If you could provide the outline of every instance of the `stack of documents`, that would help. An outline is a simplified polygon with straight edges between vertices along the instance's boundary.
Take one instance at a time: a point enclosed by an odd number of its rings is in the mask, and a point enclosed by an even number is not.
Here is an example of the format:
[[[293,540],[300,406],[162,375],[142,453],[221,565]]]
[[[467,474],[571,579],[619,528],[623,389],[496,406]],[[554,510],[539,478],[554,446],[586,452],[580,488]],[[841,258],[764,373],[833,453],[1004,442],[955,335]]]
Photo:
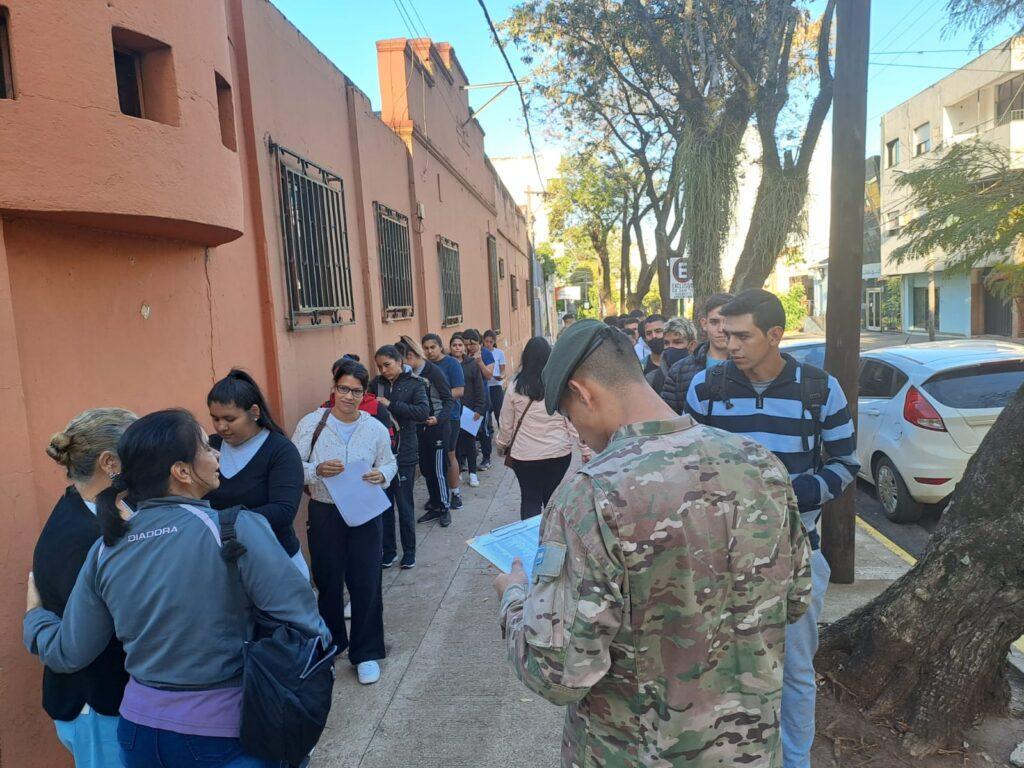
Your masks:
[[[508,524],[469,541],[469,546],[505,573],[510,573],[513,559],[518,556],[522,560],[524,569],[529,578],[539,546],[539,527],[543,515],[537,515],[526,520]]]

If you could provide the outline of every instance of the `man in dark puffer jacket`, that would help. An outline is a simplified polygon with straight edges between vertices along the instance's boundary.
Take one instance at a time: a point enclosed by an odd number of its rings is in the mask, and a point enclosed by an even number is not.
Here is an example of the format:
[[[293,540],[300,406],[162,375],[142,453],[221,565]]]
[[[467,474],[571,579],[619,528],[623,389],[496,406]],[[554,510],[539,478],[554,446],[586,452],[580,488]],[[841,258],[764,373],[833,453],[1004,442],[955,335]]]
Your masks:
[[[670,368],[661,392],[661,397],[677,413],[682,413],[691,381],[697,372],[717,363],[723,362],[728,359],[728,341],[724,331],[724,319],[718,310],[734,297],[727,293],[713,294],[706,300],[699,317],[700,326],[708,340],[699,345],[693,354],[677,362]]]

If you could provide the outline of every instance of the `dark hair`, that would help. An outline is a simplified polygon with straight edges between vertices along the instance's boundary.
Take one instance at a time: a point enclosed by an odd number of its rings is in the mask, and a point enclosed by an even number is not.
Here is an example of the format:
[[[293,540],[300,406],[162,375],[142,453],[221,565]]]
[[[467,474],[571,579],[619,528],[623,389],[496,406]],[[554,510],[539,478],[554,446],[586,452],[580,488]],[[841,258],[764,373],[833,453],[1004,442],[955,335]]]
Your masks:
[[[707,317],[710,312],[731,302],[735,297],[730,293],[725,292],[714,294],[708,297],[703,304],[701,311],[700,316]]]
[[[626,315],[619,318],[620,323],[620,327],[624,328],[626,325],[630,325],[634,323],[637,323],[639,329],[642,326],[644,321],[643,318],[639,318],[631,315]]]
[[[403,359],[410,354],[421,359],[425,359],[423,352],[418,343],[412,338],[406,335],[402,335],[398,341],[394,345],[399,352],[403,355]]]
[[[476,343],[482,343],[481,337],[479,333],[476,329],[470,328],[463,331],[462,334],[465,341],[472,341]]]
[[[630,317],[642,320],[645,317],[646,313],[643,309],[638,308],[633,310],[627,315],[624,317]]]
[[[465,343],[465,338],[463,333],[457,331],[452,334],[450,338],[449,344],[457,339],[461,340]]]
[[[97,495],[97,518],[105,545],[112,546],[127,533],[127,522],[121,518],[116,502],[119,493],[127,491],[127,504],[133,508],[140,502],[168,494],[170,469],[177,462],[194,463],[203,437],[202,428],[190,412],[183,409],[166,409],[143,416],[129,426],[119,440],[117,450],[121,465],[121,472],[115,476],[111,486]]]
[[[609,316],[604,318],[603,322],[607,325],[614,328],[621,328],[621,322],[618,316]]]
[[[240,369],[233,368],[226,376],[214,384],[208,394],[207,401],[208,406],[213,403],[224,405],[233,405],[247,412],[254,405],[258,407],[260,412],[256,422],[261,427],[280,434],[284,434],[283,430],[274,420],[261,390],[253,378],[246,372]]]
[[[497,333],[491,329],[487,329],[482,335],[482,339],[491,338],[497,340]]]
[[[577,316],[573,313],[567,313],[562,316],[562,318],[563,322],[569,320],[575,320]]]
[[[389,357],[401,363],[404,359],[404,353],[399,350],[395,345],[383,345],[376,350],[374,357]]]
[[[530,339],[525,346],[521,355],[520,367],[516,375],[514,388],[517,393],[526,396],[535,401],[544,400],[544,388],[542,378],[542,371],[551,354],[551,344],[542,337],[538,336]]]
[[[664,322],[666,319],[662,314],[654,313],[648,316],[647,315],[645,322]]]
[[[424,335],[421,340],[421,344],[425,345],[429,341],[434,341],[437,345],[439,347],[443,349],[443,341],[441,337],[436,333],[431,332]]]
[[[360,357],[355,354],[347,353],[333,363],[331,367],[332,377],[335,377],[335,382],[337,379],[335,374],[344,361],[351,361],[360,362]]]
[[[343,358],[336,362],[332,370],[335,385],[344,376],[351,376],[359,380],[364,390],[369,389],[369,374],[366,368],[359,362],[350,358]]]
[[[781,301],[777,296],[763,289],[746,289],[721,308],[720,312],[723,316],[732,317],[750,314],[756,326],[765,333],[773,327],[780,327],[784,329],[786,325],[785,311]]]

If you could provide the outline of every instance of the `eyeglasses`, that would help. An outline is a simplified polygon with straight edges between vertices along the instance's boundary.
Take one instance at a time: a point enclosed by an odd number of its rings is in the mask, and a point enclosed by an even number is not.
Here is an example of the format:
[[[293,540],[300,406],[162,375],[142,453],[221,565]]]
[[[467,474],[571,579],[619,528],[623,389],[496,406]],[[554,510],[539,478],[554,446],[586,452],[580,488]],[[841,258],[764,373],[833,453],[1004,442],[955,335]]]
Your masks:
[[[349,396],[356,398],[360,398],[364,395],[364,390],[360,388],[352,388],[342,385],[334,386],[334,390],[338,395]]]

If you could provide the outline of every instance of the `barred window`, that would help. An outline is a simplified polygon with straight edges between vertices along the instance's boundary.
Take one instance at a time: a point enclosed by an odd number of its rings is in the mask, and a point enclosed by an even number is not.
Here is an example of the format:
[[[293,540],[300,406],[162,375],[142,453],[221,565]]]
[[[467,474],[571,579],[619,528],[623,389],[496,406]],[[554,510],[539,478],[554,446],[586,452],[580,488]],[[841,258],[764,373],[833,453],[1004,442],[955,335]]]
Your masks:
[[[374,206],[376,220],[384,318],[404,318],[413,316],[414,301],[408,217],[375,201]]]
[[[519,306],[519,288],[516,275],[510,275],[511,297],[511,306],[512,310],[517,310]]]
[[[459,245],[439,235],[437,242],[442,300],[442,326],[455,325],[462,322],[463,316],[461,285]]]
[[[289,297],[289,329],[295,329],[355,323],[351,275],[348,254],[347,234],[342,179],[328,170],[279,145],[271,143],[271,149],[278,161],[282,233]]]
[[[491,328],[496,331],[500,331],[500,297],[499,288],[500,268],[497,253],[496,239],[492,236],[487,236],[487,246],[489,267],[491,302]]]

